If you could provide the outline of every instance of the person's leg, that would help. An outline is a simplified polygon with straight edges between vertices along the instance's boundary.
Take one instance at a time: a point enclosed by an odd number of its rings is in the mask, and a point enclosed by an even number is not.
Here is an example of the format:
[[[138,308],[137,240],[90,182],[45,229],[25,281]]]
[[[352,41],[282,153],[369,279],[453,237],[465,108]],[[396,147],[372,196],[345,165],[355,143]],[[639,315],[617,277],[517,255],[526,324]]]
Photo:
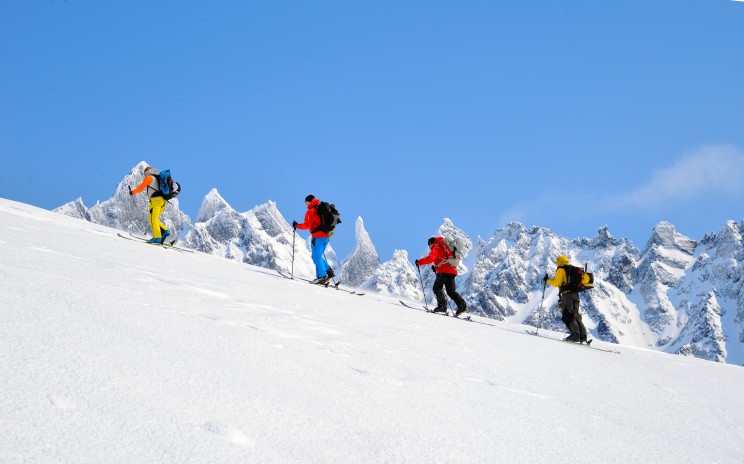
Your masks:
[[[437,306],[434,311],[441,312],[446,311],[446,298],[444,292],[444,286],[447,278],[447,274],[437,274],[433,287],[433,291],[436,297],[437,301]]]
[[[167,228],[159,219],[165,208],[166,202],[162,197],[154,197],[150,199],[149,206],[149,220],[153,238],[160,239],[162,235],[161,230],[167,230]]]
[[[323,255],[328,244],[328,238],[312,238],[311,243],[312,253],[311,257],[316,267],[316,278],[326,277],[327,269],[327,263]]]
[[[582,316],[580,312],[580,297],[578,293],[575,293],[574,296],[573,312],[574,322],[576,325],[576,329],[581,341],[587,341],[587,331],[585,325],[583,324],[583,320]]]
[[[565,300],[564,295],[561,295],[558,304],[558,306],[561,312],[561,319],[566,326],[567,330],[571,333],[571,326],[573,319],[572,313],[567,310],[566,307]]]
[[[466,311],[467,306],[464,300],[461,296],[456,290],[456,275],[452,274],[448,274],[445,283],[445,287],[447,294],[456,304],[458,309],[458,313]]]
[[[586,339],[586,329],[581,319],[581,315],[579,311],[580,299],[578,293],[567,293],[562,296],[565,300],[566,309],[571,315],[571,319],[570,328],[571,334],[580,339]]]

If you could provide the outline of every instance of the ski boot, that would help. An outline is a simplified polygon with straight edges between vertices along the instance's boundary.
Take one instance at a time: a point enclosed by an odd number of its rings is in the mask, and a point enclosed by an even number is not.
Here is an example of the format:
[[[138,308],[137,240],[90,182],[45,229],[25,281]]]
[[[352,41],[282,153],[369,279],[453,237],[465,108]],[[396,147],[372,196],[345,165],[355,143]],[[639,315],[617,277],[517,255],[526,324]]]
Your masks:
[[[309,282],[311,283],[311,284],[324,286],[328,286],[328,284],[330,280],[327,276],[323,277],[319,277]]]

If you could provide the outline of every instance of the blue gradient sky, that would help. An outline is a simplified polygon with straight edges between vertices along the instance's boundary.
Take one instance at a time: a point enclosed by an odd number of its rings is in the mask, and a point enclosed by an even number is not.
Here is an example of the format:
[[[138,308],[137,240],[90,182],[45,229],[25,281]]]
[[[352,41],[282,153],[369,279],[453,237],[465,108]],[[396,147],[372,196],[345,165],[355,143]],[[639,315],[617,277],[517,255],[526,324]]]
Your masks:
[[[643,247],[654,224],[665,219],[693,238],[719,229],[727,219],[741,220],[744,188],[744,4],[725,0],[508,2],[492,1],[350,1],[96,2],[70,1],[6,2],[0,14],[0,196],[51,209],[81,196],[88,206],[110,197],[117,183],[140,160],[171,170],[184,187],[181,208],[194,219],[205,194],[214,186],[239,212],[273,199],[288,220],[302,218],[307,193],[336,202],[345,222],[332,242],[342,258],[352,250],[355,218],[361,216],[384,261],[399,247],[417,255],[445,216],[472,236],[487,236],[510,220],[547,227],[564,236],[593,236],[601,225]]]

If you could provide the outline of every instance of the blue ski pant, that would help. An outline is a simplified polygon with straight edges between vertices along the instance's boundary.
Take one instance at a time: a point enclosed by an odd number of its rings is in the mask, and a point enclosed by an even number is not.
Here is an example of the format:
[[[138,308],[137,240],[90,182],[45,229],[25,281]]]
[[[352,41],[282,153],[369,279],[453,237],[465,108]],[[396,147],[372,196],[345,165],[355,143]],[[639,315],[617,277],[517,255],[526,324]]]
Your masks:
[[[316,267],[316,278],[325,277],[327,274],[327,270],[331,267],[324,257],[325,250],[329,242],[329,238],[312,238],[311,243],[312,255],[311,253],[312,260]]]

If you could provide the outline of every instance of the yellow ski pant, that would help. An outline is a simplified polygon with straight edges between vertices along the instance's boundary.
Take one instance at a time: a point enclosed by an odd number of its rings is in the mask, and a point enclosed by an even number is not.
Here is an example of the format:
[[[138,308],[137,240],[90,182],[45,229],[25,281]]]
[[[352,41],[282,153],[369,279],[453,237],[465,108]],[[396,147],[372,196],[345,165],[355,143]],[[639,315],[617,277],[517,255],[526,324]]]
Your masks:
[[[158,219],[165,209],[166,201],[161,197],[151,197],[149,203],[149,219],[152,231],[153,238],[161,238],[161,231],[167,230],[167,227]]]

